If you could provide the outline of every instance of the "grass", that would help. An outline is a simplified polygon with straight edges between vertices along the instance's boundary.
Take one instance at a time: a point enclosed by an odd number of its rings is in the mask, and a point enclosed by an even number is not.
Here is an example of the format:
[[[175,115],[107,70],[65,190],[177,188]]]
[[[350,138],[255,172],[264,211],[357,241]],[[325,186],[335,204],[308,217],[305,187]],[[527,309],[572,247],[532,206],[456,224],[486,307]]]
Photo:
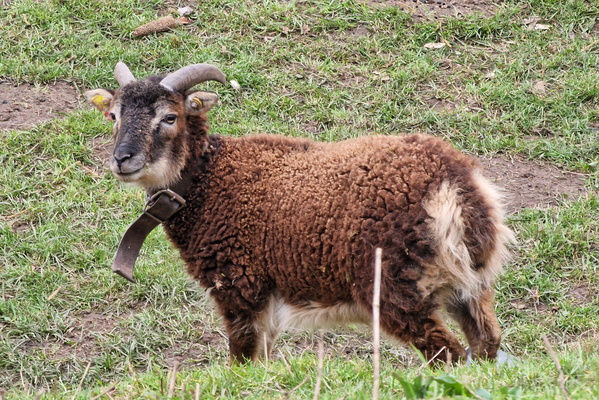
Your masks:
[[[64,79],[82,89],[116,86],[111,71],[118,60],[126,61],[136,76],[167,72],[192,62],[212,62],[243,87],[241,92],[213,85],[224,103],[211,114],[213,132],[229,135],[269,132],[331,141],[371,133],[388,134],[422,131],[444,137],[469,153],[518,155],[586,175],[588,194],[580,199],[564,199],[558,207],[524,210],[508,220],[519,236],[518,255],[497,283],[497,313],[504,331],[504,349],[520,358],[518,365],[501,367],[484,363],[441,370],[421,367],[414,353],[387,342],[383,348],[381,398],[410,398],[410,389],[429,399],[490,392],[494,399],[560,398],[556,369],[540,337],[547,334],[559,355],[571,399],[599,398],[599,300],[595,289],[599,281],[599,175],[599,6],[587,1],[504,1],[492,17],[469,16],[434,22],[416,21],[398,8],[357,1],[203,1],[193,15],[194,24],[166,33],[134,40],[132,29],[161,15],[178,2],[125,0],[115,1],[12,1],[3,2],[0,11],[0,78],[42,85]],[[317,364],[312,334],[288,334],[277,343],[276,358],[263,365],[229,368],[222,328],[203,292],[186,278],[183,265],[160,231],[154,232],[147,241],[137,267],[138,285],[131,285],[111,273],[109,266],[121,233],[141,209],[144,196],[136,190],[122,189],[100,165],[91,143],[108,140],[109,127],[95,111],[83,108],[25,131],[0,131],[0,397],[12,399],[34,398],[41,389],[43,399],[93,398],[115,384],[109,398],[168,398],[168,367],[190,356],[178,371],[173,398],[193,398],[198,383],[202,398],[312,398]],[[370,398],[372,371],[369,333],[359,327],[325,334],[327,352],[320,398]],[[522,19],[537,15],[549,30],[528,30]],[[451,45],[439,50],[424,50],[424,43],[443,41]]]

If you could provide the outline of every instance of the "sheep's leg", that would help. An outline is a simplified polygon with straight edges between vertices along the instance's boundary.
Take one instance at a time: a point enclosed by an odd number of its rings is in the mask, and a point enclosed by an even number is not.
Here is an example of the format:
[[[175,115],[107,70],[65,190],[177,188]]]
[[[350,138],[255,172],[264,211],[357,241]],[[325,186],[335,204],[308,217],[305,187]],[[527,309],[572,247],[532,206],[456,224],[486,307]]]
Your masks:
[[[466,359],[467,355],[464,348],[453,334],[447,327],[436,311],[429,311],[425,308],[408,312],[404,311],[401,306],[395,307],[383,300],[382,301],[381,313],[380,318],[381,328],[390,335],[405,343],[413,345],[424,355],[426,359],[435,362],[443,361],[446,362],[458,362]]]
[[[276,340],[278,336],[278,331],[265,330],[258,334],[258,346],[256,352],[256,358],[264,357],[265,359],[269,358],[273,347]]]
[[[225,317],[225,322],[229,338],[229,342],[230,360],[232,364],[237,363],[245,363],[249,361],[253,361],[257,358],[260,347],[259,340],[259,334],[251,318],[237,315],[233,318],[230,314]]]
[[[398,336],[408,343],[412,344],[424,355],[426,359],[435,362],[457,362],[465,360],[467,356],[466,352],[464,348],[438,315],[435,313],[431,316],[411,316],[408,320],[408,330]]]
[[[454,297],[447,307],[448,313],[458,322],[468,341],[470,349],[474,358],[492,359],[496,358],[501,339],[501,332],[495,314],[493,304],[493,292],[490,288],[482,292],[480,296],[467,300],[460,300]]]
[[[249,361],[255,361],[262,357],[268,358],[279,333],[277,327],[266,323],[267,319],[262,317],[249,316],[247,317],[237,315],[233,318],[225,318],[227,328],[229,335],[229,344],[231,363],[243,363]]]

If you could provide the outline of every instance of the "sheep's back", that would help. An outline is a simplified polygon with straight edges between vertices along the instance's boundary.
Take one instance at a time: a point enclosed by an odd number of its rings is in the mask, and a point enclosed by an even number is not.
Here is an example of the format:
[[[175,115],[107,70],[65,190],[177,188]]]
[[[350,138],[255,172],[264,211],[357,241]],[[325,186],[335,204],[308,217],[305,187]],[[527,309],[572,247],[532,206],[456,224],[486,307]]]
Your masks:
[[[214,165],[203,178],[205,187],[200,203],[192,205],[195,223],[184,252],[191,273],[199,277],[205,286],[214,287],[220,282],[247,281],[245,297],[254,298],[260,293],[276,289],[288,302],[302,304],[311,301],[326,305],[352,300],[353,293],[363,291],[372,280],[372,254],[375,247],[383,247],[387,264],[395,269],[391,272],[407,282],[405,290],[414,290],[413,282],[421,279],[424,265],[432,265],[437,251],[431,234],[430,217],[425,207],[427,199],[447,181],[466,195],[462,213],[467,220],[485,218],[488,208],[472,177],[475,161],[455,150],[448,144],[436,138],[418,135],[406,136],[368,136],[336,143],[318,143],[303,139],[260,135],[236,139],[227,139]]]

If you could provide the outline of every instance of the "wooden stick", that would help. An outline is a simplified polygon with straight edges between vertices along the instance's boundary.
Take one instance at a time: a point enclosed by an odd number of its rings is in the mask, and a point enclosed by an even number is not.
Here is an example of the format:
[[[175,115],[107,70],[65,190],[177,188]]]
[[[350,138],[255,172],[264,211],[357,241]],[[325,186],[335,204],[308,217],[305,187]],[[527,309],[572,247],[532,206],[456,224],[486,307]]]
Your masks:
[[[298,389],[304,384],[306,383],[309,377],[307,374],[302,381],[296,386],[287,393],[287,395],[289,395],[296,391]]]
[[[375,254],[373,301],[373,334],[374,354],[373,363],[374,361],[373,372],[374,376],[373,387],[373,392],[372,396],[373,400],[378,400],[380,380],[380,292],[381,280],[382,258],[382,249],[376,247]]]
[[[199,383],[200,382],[196,383],[194,399],[196,400],[200,400],[200,385]]]
[[[62,289],[62,286],[59,286],[55,291],[48,296],[47,301],[51,301]]]
[[[554,363],[558,372],[558,379],[557,381],[565,400],[569,400],[569,396],[564,384],[566,379],[562,371],[560,362],[551,345],[546,335],[541,336],[550,356]]]
[[[324,359],[324,344],[323,340],[319,337],[318,346],[318,367],[317,378],[314,390],[314,395],[313,400],[318,400],[321,385],[323,369]]]
[[[583,48],[583,52],[584,50],[585,52],[589,50],[594,46],[598,44],[599,44],[599,40],[597,40],[589,44]]]
[[[75,400],[82,387],[82,385],[87,374],[91,365],[91,362],[88,362],[87,366],[82,377],[78,386],[72,399]]]
[[[265,332],[263,332],[264,349],[264,353],[265,363],[267,367],[269,362],[268,346],[267,337],[267,333]]]
[[[175,361],[173,364],[173,368],[170,374],[170,377],[168,387],[168,391],[167,398],[172,398],[174,394],[175,384],[176,382],[177,370],[179,366],[179,362]]]
[[[433,361],[440,353],[446,349],[446,346],[443,346],[437,353],[425,363],[420,366],[417,371],[417,375],[421,373],[427,366],[433,362]]]
[[[91,400],[96,400],[102,397],[102,396],[106,395],[116,387],[116,383],[113,383],[112,385],[105,390],[100,394],[90,399]]]

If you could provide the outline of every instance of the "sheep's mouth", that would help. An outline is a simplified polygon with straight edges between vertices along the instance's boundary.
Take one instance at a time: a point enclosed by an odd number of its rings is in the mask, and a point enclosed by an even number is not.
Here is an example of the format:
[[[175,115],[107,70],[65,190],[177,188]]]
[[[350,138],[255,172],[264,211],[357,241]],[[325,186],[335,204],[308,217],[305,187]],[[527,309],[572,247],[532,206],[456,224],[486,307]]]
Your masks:
[[[126,172],[118,171],[114,172],[115,176],[120,180],[127,182],[131,182],[137,180],[141,177],[143,173],[144,167],[143,167],[131,172]]]

